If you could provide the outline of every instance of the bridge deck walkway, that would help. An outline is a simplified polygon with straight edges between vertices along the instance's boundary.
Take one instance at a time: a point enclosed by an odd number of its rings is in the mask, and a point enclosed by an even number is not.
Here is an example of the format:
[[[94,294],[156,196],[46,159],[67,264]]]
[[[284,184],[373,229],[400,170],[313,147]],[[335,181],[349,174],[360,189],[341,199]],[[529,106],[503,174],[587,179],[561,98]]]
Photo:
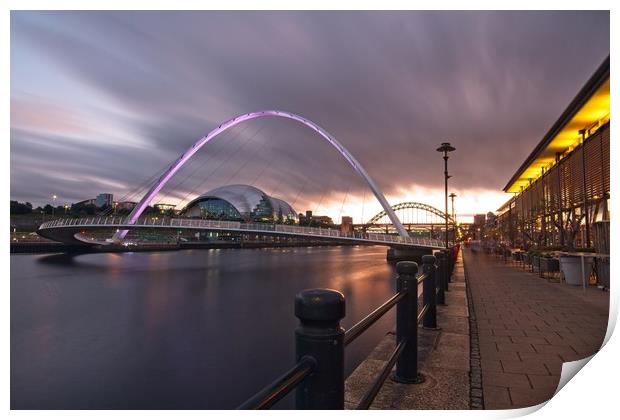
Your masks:
[[[600,349],[606,332],[609,306],[609,294],[593,287],[586,290],[564,284],[550,282],[509,263],[490,255],[473,253],[465,248],[464,254],[467,283],[470,288],[473,307],[478,329],[484,408],[489,409],[520,408],[539,404],[552,398],[559,382],[563,362],[575,361],[590,356]]]
[[[338,229],[322,228],[266,223],[244,223],[237,221],[221,221],[197,219],[171,218],[147,218],[138,220],[134,223],[129,223],[126,218],[118,217],[94,217],[79,219],[61,219],[43,223],[36,232],[46,238],[62,242],[79,243],[87,243],[105,245],[105,242],[98,241],[93,237],[89,240],[88,236],[81,232],[93,229],[107,229],[126,230],[145,229],[200,230],[233,232],[243,234],[250,234],[317,238],[329,240],[340,240],[362,243],[374,243],[404,247],[441,248],[443,241],[429,238],[411,237],[375,233],[355,232],[342,232]]]

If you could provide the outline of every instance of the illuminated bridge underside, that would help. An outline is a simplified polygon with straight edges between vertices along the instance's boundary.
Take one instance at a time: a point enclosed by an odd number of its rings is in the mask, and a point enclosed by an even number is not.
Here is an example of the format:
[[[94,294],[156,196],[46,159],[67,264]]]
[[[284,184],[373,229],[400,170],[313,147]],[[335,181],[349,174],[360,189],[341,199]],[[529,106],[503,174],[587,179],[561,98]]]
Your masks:
[[[429,225],[434,224],[436,225],[445,223],[445,216],[443,212],[436,208],[426,204],[417,202],[404,202],[396,205],[392,206],[392,210],[400,215],[399,220],[405,225]],[[385,210],[372,217],[366,224],[367,226],[381,224],[382,219],[388,215]],[[417,212],[420,211],[424,214],[431,216],[430,220],[425,216],[422,221],[413,211]],[[448,215],[448,223],[452,225],[454,222],[451,216]]]
[[[437,249],[442,248],[442,241],[428,238],[414,238],[391,235],[358,232],[349,234],[343,234],[338,230],[285,225],[204,220],[198,219],[140,219],[130,225],[125,218],[100,217],[81,219],[65,219],[48,222],[41,225],[37,233],[46,238],[72,245],[107,245],[109,242],[92,240],[88,237],[87,232],[107,230],[139,229],[158,230],[185,230],[227,232],[249,234],[304,238],[343,242],[386,245],[400,247],[426,249]]]
[[[199,140],[177,159],[151,187],[127,218],[128,225],[133,225],[163,187],[194,154],[219,134],[245,121],[266,117],[279,117],[296,121],[312,129],[340,153],[356,172],[368,185],[390,219],[399,235],[405,238],[409,236],[406,230],[395,215],[381,191],[358,161],[353,157],[349,151],[328,132],[313,122],[301,116],[287,112],[275,110],[268,110],[249,113],[236,117],[221,124]],[[127,230],[122,230],[114,235],[114,239],[118,241],[126,235]]]

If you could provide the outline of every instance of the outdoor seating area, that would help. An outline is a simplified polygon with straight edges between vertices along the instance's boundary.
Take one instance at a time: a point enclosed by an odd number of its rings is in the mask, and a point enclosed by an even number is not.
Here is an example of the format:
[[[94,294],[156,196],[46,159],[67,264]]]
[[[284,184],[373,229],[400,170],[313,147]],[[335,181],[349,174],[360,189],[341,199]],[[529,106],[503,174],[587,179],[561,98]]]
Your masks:
[[[528,250],[514,249],[500,245],[483,246],[484,253],[493,255],[507,264],[526,271],[537,274],[542,279],[552,282],[563,283],[570,286],[593,287],[609,290],[609,251],[604,249],[604,245],[595,252],[542,251],[535,249]]]

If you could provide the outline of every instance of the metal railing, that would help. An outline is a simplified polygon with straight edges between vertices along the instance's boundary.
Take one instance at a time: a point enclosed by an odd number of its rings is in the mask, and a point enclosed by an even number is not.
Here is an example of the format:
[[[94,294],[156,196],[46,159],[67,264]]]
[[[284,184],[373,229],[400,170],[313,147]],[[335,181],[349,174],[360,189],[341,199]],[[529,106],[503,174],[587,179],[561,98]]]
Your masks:
[[[359,232],[344,232],[334,229],[263,223],[244,223],[236,221],[226,221],[195,219],[149,217],[140,219],[131,224],[126,217],[93,217],[91,218],[61,219],[43,223],[38,230],[68,227],[106,226],[127,229],[134,227],[143,227],[184,228],[241,231],[272,234],[279,233],[319,237],[325,237],[351,240],[432,247],[442,248],[444,243],[440,240],[425,238],[407,238],[395,235]]]
[[[339,322],[345,315],[345,296],[338,291],[327,289],[309,289],[298,293],[295,299],[295,314],[299,321],[299,326],[295,331],[296,365],[237,408],[242,409],[263,409],[271,407],[296,388],[295,409],[344,409],[344,373],[345,347],[366,331],[396,305],[396,346],[382,369],[357,405],[356,409],[368,409],[395,367],[392,380],[402,383],[414,384],[423,382],[424,378],[418,369],[418,323],[429,329],[437,329],[437,304],[445,304],[445,292],[454,263],[453,250],[444,250],[422,257],[422,272],[419,276],[416,262],[402,261],[397,264],[396,294],[345,332]],[[418,285],[422,283],[422,306],[418,309]]]

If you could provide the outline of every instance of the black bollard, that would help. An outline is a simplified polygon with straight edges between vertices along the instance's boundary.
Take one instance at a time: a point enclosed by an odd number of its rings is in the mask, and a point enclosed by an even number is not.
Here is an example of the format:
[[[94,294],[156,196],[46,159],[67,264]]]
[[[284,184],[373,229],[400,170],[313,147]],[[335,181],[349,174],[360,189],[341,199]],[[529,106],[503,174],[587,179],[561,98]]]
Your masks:
[[[397,304],[396,337],[397,344],[405,340],[404,350],[396,363],[396,371],[392,378],[395,382],[412,384],[413,383],[420,383],[424,381],[423,376],[418,373],[417,322],[417,280],[416,276],[418,269],[416,262],[406,261],[402,261],[397,263],[396,269],[398,274],[397,281],[397,292],[407,291],[407,295]]]
[[[454,271],[454,267],[455,263],[452,249],[451,249],[446,250],[446,251],[449,263],[449,269],[447,279],[447,283],[451,283],[452,281],[452,275]]]
[[[344,409],[344,330],[340,325],[340,321],[345,315],[345,300],[343,295],[338,291],[327,289],[310,289],[298,293],[295,299],[295,315],[300,321],[299,327],[295,330],[296,344],[296,359],[297,363],[304,356],[313,358],[316,363],[316,368],[296,389],[296,409]]]
[[[445,306],[445,291],[444,278],[445,278],[444,274],[445,268],[444,255],[441,251],[437,251],[435,254],[437,264],[436,273],[436,281],[439,288],[437,295],[437,303]]]
[[[444,287],[444,289],[447,293],[449,290],[449,283],[448,279],[450,278],[450,262],[449,251],[447,250],[442,250],[443,258],[443,264],[444,268],[442,272],[442,280]]]
[[[428,305],[428,309],[423,319],[423,327],[430,329],[437,329],[437,321],[436,306],[437,302],[436,281],[436,268],[435,264],[436,258],[432,255],[426,255],[422,257],[423,267],[423,273],[427,275],[427,276],[423,283],[423,302],[425,306]]]

